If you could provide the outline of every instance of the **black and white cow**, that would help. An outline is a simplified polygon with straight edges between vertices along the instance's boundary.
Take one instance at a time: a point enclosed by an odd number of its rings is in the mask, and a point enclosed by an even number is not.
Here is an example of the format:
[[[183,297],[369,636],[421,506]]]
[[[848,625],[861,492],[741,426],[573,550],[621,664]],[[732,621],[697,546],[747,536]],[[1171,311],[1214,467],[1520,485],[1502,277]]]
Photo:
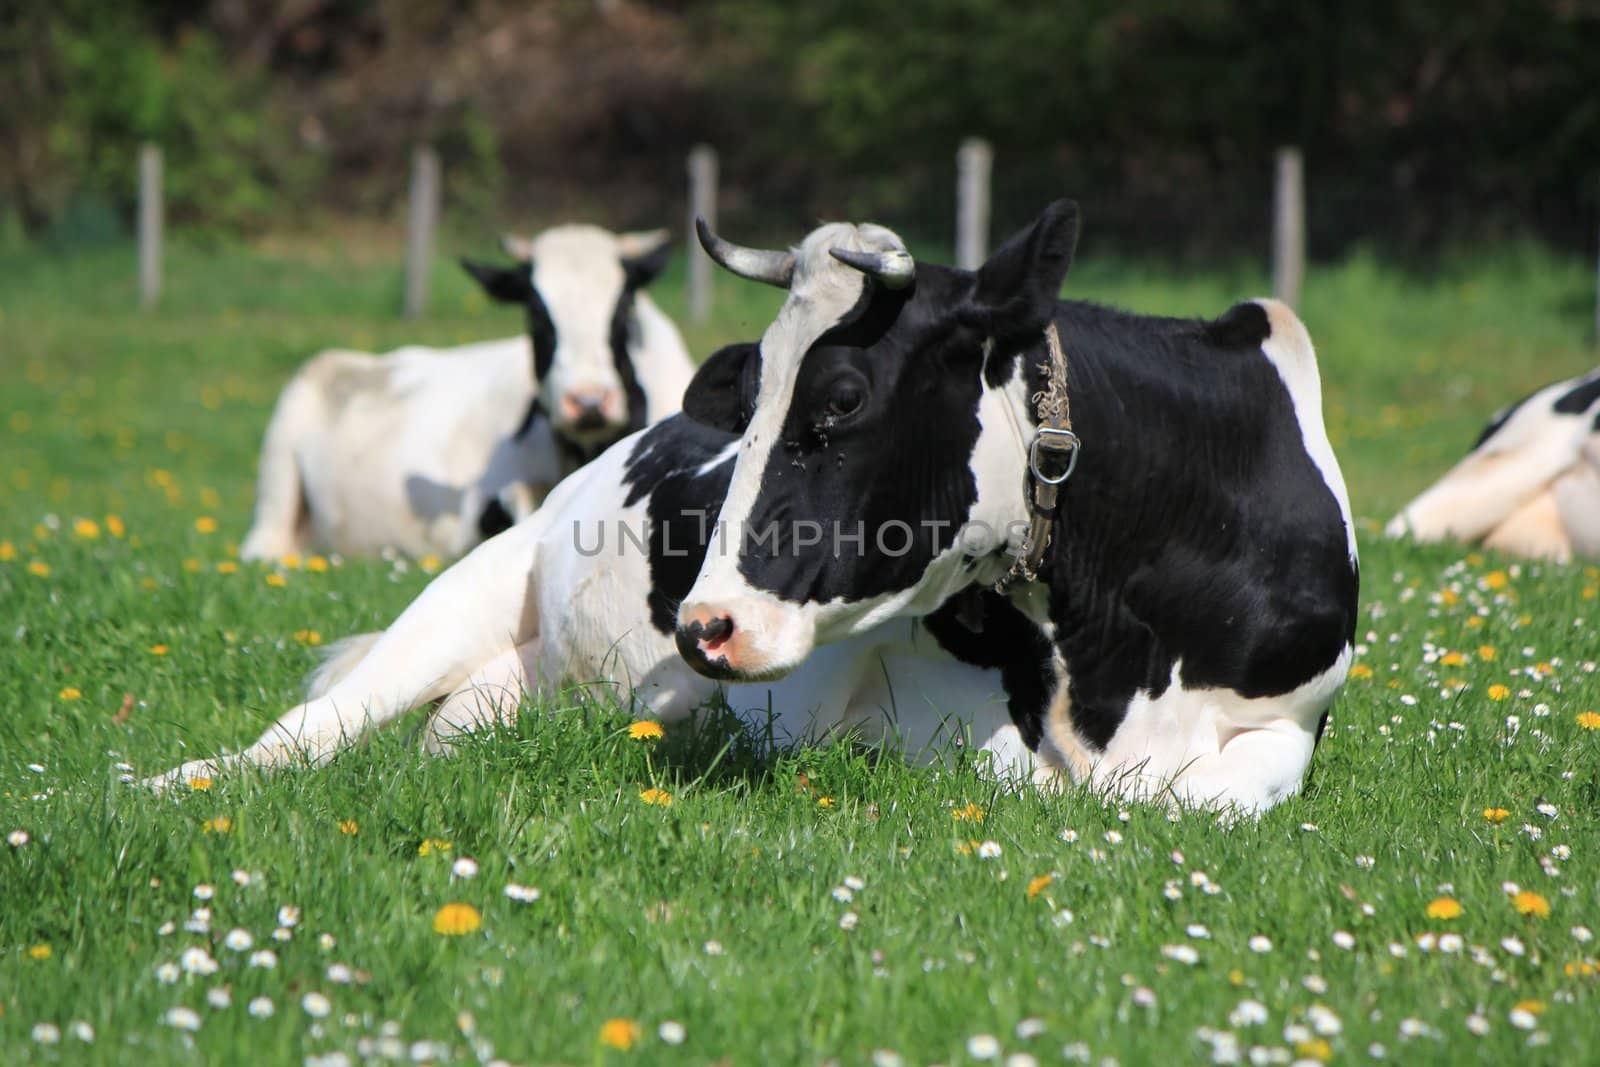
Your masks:
[[[992,655],[1054,679],[1017,725],[1045,764],[1124,796],[1168,796],[1184,802],[1258,812],[1296,792],[1351,659],[1359,574],[1346,490],[1323,426],[1317,364],[1306,329],[1286,306],[1268,299],[1240,304],[1213,321],[1152,318],[1058,298],[1079,231],[1076,205],[1061,201],[1006,243],[976,273],[913,262],[898,237],[881,227],[832,224],[815,231],[792,253],[740,249],[701,229],[708,252],[734,273],[788,288],[788,299],[756,348],[725,350],[702,367],[685,395],[685,414],[741,436],[718,531],[726,543],[710,553],[678,612],[679,650],[702,674],[732,681],[781,678],[808,662],[818,649],[995,583],[1010,569],[1031,516],[1029,460],[1048,374],[1046,327],[1058,328],[1081,461],[1063,486],[1049,554],[1036,580],[1012,586],[1009,599],[1049,637],[1043,654],[1005,628]]]
[[[1411,535],[1421,541],[1460,540],[1517,555],[1567,562],[1577,557],[1600,558],[1600,368],[1585,375],[1548,386],[1494,416],[1466,457],[1404,508],[1387,526],[1389,536]]]
[[[414,555],[457,556],[529,511],[554,483],[629,433],[676,411],[694,367],[676,327],[642,290],[664,267],[669,249],[666,232],[617,235],[590,225],[566,225],[546,231],[531,241],[507,238],[507,247],[520,262],[510,268],[464,264],[493,298],[525,307],[528,327],[523,336],[450,348],[406,347],[381,356],[339,350],[322,353],[303,366],[285,388],[270,420],[262,449],[255,520],[240,549],[243,559],[275,559],[319,549],[358,555],[393,548]]]
[[[692,671],[675,650],[676,608],[700,568],[734,463],[735,435],[697,425],[679,414],[623,441],[559,484],[534,515],[481,545],[436,578],[386,631],[341,642],[315,677],[307,700],[292,708],[242,753],[193,761],[149,781],[158,788],[243,764],[268,768],[304,758],[320,764],[364,733],[412,709],[435,703],[426,734],[430,748],[441,751],[457,733],[513,716],[526,697],[555,698],[571,682],[632,706],[637,714],[669,721],[685,717],[721,692],[733,710],[770,728],[777,740],[830,739],[843,734],[890,741],[915,758],[941,758],[953,743],[967,745],[1002,778],[1027,777],[1034,763],[1013,722],[1010,704],[1035,705],[1049,679],[1028,667],[994,662],[990,650],[974,645],[952,606],[923,620],[896,619],[820,651],[780,682],[724,686]],[[1012,626],[1019,641],[1043,642],[1022,616],[996,596],[987,610],[992,632]]]

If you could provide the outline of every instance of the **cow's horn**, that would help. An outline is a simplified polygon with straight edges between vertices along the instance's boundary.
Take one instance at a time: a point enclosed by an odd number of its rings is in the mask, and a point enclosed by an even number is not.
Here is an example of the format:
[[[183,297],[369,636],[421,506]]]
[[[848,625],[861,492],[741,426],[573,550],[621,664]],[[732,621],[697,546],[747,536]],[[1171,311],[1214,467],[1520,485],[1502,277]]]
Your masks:
[[[796,257],[791,253],[746,248],[727,241],[715,234],[702,217],[696,217],[696,229],[701,245],[714,261],[736,275],[785,289],[789,288],[793,277]]]
[[[875,278],[888,289],[902,289],[911,283],[915,274],[915,264],[911,255],[905,251],[897,250],[870,252],[832,248],[829,253],[836,259]]]

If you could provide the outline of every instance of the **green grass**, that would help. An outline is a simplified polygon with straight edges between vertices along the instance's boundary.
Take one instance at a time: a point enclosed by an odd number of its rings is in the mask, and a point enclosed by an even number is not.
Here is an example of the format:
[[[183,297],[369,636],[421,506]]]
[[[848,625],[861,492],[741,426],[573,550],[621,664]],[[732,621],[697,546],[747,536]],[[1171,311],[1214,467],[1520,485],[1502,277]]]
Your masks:
[[[228,777],[207,790],[159,799],[120,783],[123,762],[143,773],[250,739],[294,698],[317,641],[384,625],[427,581],[417,566],[355,561],[321,571],[219,570],[247,524],[258,440],[277,387],[317,348],[467,340],[514,332],[517,313],[486,307],[448,265],[438,269],[434,315],[415,325],[398,320],[399,272],[346,250],[204,251],[172,248],[166,304],[157,314],[135,312],[128,250],[0,263],[0,609],[0,833],[26,830],[28,843],[0,849],[0,1062],[297,1062],[332,1051],[378,1056],[381,1040],[444,1042],[451,1062],[865,1062],[880,1048],[913,1062],[972,1063],[975,1034],[1048,1063],[1079,1052],[1132,1064],[1212,1059],[1206,1032],[1233,1031],[1242,1047],[1364,1061],[1376,1041],[1395,1063],[1575,1062],[1600,1040],[1599,978],[1576,966],[1600,953],[1571,930],[1600,926],[1600,735],[1577,718],[1600,703],[1594,664],[1597,573],[1382,543],[1365,523],[1361,669],[1339,701],[1304,795],[1257,822],[1221,829],[1202,816],[1104,804],[1086,794],[1001,793],[962,766],[936,773],[843,748],[764,756],[714,730],[673,729],[662,743],[629,741],[620,714],[574,698],[477,740],[454,761],[422,758],[404,726],[312,773]],[[1379,521],[1459,454],[1490,410],[1541,383],[1592,365],[1584,269],[1523,250],[1417,280],[1363,258],[1312,272],[1303,314],[1319,346],[1331,426],[1360,518]],[[1087,251],[1069,291],[1145,310],[1208,314],[1266,286],[1245,269],[1197,276],[1094,261]],[[718,319],[689,333],[695,352],[760,331],[779,294],[720,279]],[[482,929],[457,938],[433,932],[435,911],[458,900],[482,910]],[[628,1055],[596,1044],[610,1017],[639,1020],[643,1034]],[[220,970],[163,983],[160,969],[201,946]],[[1543,895],[1549,918],[1518,915],[1501,885],[1509,880]],[[209,932],[186,931],[201,883],[215,888]],[[1452,932],[1465,940],[1460,952],[1422,951],[1416,936]],[[1511,1025],[1510,1012],[1529,999],[1544,1006],[1531,1033]],[[272,939],[282,905],[302,909],[289,941]],[[1245,999],[1266,1007],[1264,1025],[1228,1022]],[[162,1021],[179,1005],[199,1013],[194,1035]],[[1424,912],[1442,894],[1466,912],[1446,922]],[[540,889],[531,904],[503,896],[507,881]],[[686,1028],[676,1049],[656,1036],[665,1019]],[[678,277],[668,276],[661,303],[681,313]],[[866,883],[847,904],[831,894],[849,876]],[[312,992],[332,1003],[320,1021],[301,1007]],[[38,1023],[61,1027],[60,1046],[33,1040]],[[249,966],[250,950],[274,950],[273,969]],[[224,945],[236,927],[255,941],[245,953]],[[452,878],[456,858],[476,860],[476,878]],[[669,807],[640,801],[652,785],[673,795]],[[66,1031],[78,1019],[97,1033],[87,1046]],[[258,1020],[245,1006],[268,997],[277,1014]],[[1192,966],[1162,951],[1192,945]],[[975,803],[982,822],[952,818]]]

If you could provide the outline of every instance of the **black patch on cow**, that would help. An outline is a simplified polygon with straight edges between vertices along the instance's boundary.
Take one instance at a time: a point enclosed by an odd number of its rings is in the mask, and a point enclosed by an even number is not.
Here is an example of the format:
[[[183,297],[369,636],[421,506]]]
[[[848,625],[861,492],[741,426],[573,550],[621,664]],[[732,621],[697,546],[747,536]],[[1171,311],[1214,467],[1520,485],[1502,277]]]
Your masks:
[[[963,663],[1000,671],[1011,718],[1029,749],[1037,751],[1043,732],[1043,725],[1055,685],[1051,644],[1043,631],[1005,597],[986,589],[978,592],[982,615],[982,630],[976,633],[961,616],[968,607],[960,593],[925,618],[925,626],[943,650]]]
[[[486,504],[478,520],[478,528],[481,539],[486,540],[514,526],[514,520],[498,498],[493,498]]]
[[[633,506],[646,497],[647,537],[651,583],[648,598],[651,625],[665,636],[675,633],[678,607],[693,585],[713,536],[732,473],[733,457],[705,471],[701,470],[737,438],[676,415],[657,423],[639,438],[627,460],[622,481],[627,488],[624,506]]]
[[[1217,319],[1206,324],[1205,335],[1212,344],[1226,348],[1259,348],[1271,334],[1270,321],[1266,311],[1259,303],[1245,302],[1234,306]]]
[[[611,319],[609,337],[614,365],[621,383],[628,407],[628,419],[626,427],[610,437],[605,446],[641,429],[647,424],[648,416],[645,392],[638,379],[632,356],[632,348],[640,340],[635,308],[637,288],[630,279],[620,292]]]
[[[976,483],[968,462],[980,430],[977,414],[983,349],[978,331],[949,322],[940,297],[920,277],[909,288],[891,291],[869,282],[860,301],[812,345],[803,358],[779,440],[774,442],[748,521],[739,559],[740,571],[751,584],[792,602],[862,599],[914,585],[932,559],[952,544],[976,497]],[[961,289],[970,290],[971,280],[959,279]]]
[[[742,434],[753,414],[759,387],[761,363],[759,345],[754,342],[728,345],[714,353],[698,368],[685,391],[682,410],[686,416],[703,425],[731,434]]]
[[[1570,415],[1583,414],[1600,399],[1600,373],[1584,379],[1554,402],[1553,409],[1557,413]]]

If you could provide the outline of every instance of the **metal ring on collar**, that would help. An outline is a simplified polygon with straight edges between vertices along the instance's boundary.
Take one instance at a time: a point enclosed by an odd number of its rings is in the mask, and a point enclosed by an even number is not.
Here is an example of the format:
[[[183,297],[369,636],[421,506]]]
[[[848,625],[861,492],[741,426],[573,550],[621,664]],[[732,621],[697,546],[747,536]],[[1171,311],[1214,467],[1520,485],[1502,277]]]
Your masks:
[[[1029,450],[1029,464],[1031,473],[1041,483],[1047,485],[1058,485],[1066,481],[1074,472],[1081,450],[1081,441],[1073,431],[1048,427],[1038,427]],[[1041,447],[1054,452],[1065,452],[1069,454],[1068,466],[1063,473],[1055,477],[1047,476],[1040,468],[1040,451]],[[1054,439],[1049,444],[1044,443],[1047,438]]]

